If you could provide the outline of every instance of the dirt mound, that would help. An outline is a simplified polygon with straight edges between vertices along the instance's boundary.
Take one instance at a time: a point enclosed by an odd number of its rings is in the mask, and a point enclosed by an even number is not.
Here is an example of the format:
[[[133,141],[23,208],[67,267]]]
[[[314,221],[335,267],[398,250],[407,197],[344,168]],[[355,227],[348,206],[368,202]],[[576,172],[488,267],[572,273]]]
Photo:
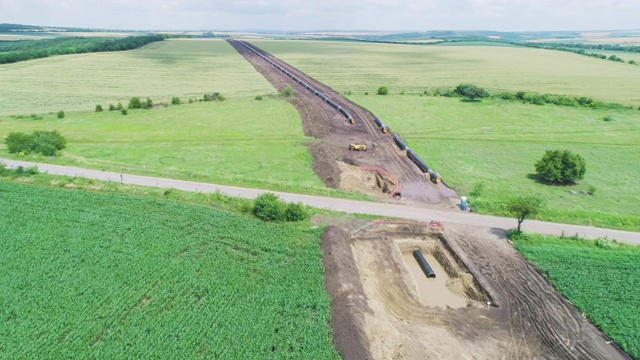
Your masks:
[[[388,195],[396,190],[398,185],[396,180],[392,179],[381,171],[373,168],[354,166],[356,165],[350,165],[344,162],[337,162],[337,165],[340,170],[340,188],[344,190],[356,192],[362,192],[377,195],[383,194]]]

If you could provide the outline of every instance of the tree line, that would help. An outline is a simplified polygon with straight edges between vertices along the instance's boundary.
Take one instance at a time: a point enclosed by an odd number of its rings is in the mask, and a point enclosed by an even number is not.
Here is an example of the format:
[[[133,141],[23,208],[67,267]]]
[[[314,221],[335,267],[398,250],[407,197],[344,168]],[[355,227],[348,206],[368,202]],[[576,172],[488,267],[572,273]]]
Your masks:
[[[71,38],[63,37],[51,39],[35,40],[0,41],[0,64],[6,64],[58,55],[74,54],[96,52],[118,51],[129,50],[141,47],[152,42],[161,41],[165,39],[165,35],[147,35],[145,36],[134,36],[123,38],[69,37]]]

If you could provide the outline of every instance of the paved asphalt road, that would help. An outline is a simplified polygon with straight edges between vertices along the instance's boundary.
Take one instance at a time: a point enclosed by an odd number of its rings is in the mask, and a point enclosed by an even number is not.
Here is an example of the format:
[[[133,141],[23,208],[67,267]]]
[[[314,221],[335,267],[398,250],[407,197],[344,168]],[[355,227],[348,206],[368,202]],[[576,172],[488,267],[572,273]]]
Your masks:
[[[452,210],[444,210],[398,204],[370,202],[279,192],[266,190],[220,185],[196,182],[109,172],[66,166],[43,164],[5,159],[0,159],[0,161],[13,168],[20,166],[26,167],[37,166],[39,171],[57,175],[76,176],[106,181],[115,181],[128,184],[167,188],[206,193],[219,191],[224,194],[246,198],[254,198],[263,192],[273,192],[285,201],[301,202],[314,207],[352,213],[359,213],[424,221],[439,221],[445,224],[450,223],[505,229],[517,226],[515,219],[469,213]],[[571,225],[528,220],[523,223],[523,230],[530,232],[557,235],[578,235],[588,238],[606,237],[633,244],[640,244],[640,233],[583,226]]]

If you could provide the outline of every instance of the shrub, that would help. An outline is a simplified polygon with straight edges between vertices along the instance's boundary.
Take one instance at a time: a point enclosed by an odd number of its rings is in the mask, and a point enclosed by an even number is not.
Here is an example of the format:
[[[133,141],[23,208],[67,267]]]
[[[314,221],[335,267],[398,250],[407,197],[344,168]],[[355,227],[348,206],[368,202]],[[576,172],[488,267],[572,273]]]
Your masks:
[[[66,140],[59,132],[55,131],[35,131],[33,134],[34,137],[33,142],[33,152],[40,153],[45,156],[54,156],[60,150],[64,149],[66,146]]]
[[[181,103],[181,99],[178,97],[174,97],[176,96],[172,97],[172,99],[171,104],[174,105],[180,105]]]
[[[123,105],[121,103],[120,101],[116,107],[116,110],[121,110],[123,109]]]
[[[5,141],[6,146],[9,153],[21,153],[21,152],[26,154],[31,152],[35,136],[29,134],[18,132],[11,132],[6,136]]]
[[[636,65],[638,63],[634,60],[630,60],[628,63],[632,65]]]
[[[95,110],[95,112],[103,112],[103,108],[102,105],[98,105],[100,104],[96,105]]]
[[[128,115],[128,110],[123,108],[122,110],[121,108],[121,114],[124,115]]]
[[[580,155],[571,153],[569,150],[549,150],[544,154],[543,158],[535,163],[535,171],[542,176],[544,180],[550,183],[561,184],[568,184],[573,183],[577,180],[582,179],[586,171],[586,162]]]
[[[148,97],[142,105],[143,108],[146,109],[151,109],[153,107],[153,103],[152,99],[149,98]]]
[[[253,213],[256,217],[264,221],[281,221],[285,220],[285,206],[275,194],[271,193],[263,193],[256,198],[254,202]]]
[[[202,100],[207,102],[212,101],[213,101],[213,98],[211,94],[204,94]]]
[[[405,95],[406,93],[406,92],[404,89],[400,91],[400,95]]]
[[[369,95],[369,93],[367,92],[365,92],[364,95]],[[639,109],[640,109],[640,108],[639,107]]]
[[[216,96],[216,100],[221,102],[226,100],[226,98],[223,94],[219,94]]]
[[[15,132],[9,133],[5,140],[9,153],[18,153],[27,154],[33,152],[40,153],[46,156],[52,156],[66,147],[66,139],[61,134],[54,130],[55,131],[35,131],[31,134]]]
[[[472,84],[461,84],[456,87],[455,92],[456,93],[464,98],[469,101],[476,101],[474,100],[485,98],[489,96],[489,93],[484,89]]]
[[[614,121],[614,120],[613,116],[609,115],[607,115],[602,119],[607,122]]]
[[[596,191],[596,190],[595,186],[591,185],[591,187],[590,185],[587,191],[590,195],[593,195]]]
[[[299,203],[290,203],[286,206],[285,213],[285,220],[291,222],[295,222],[304,220],[307,216],[307,212],[305,207],[302,203],[298,202]]]
[[[142,101],[141,101],[139,97],[132,97],[129,102],[128,107],[128,109],[139,109],[143,107]]]
[[[255,100],[261,100],[264,98],[260,95],[257,95],[255,98]]]
[[[479,182],[475,184],[471,192],[470,193],[471,196],[476,197],[480,197],[482,194],[484,190],[485,185],[484,182]]]
[[[377,95],[387,95],[389,91],[387,86],[380,86],[377,91]]]
[[[291,86],[287,86],[284,90],[283,92],[285,96],[292,96],[293,94],[293,90]]]
[[[195,101],[191,98],[189,98],[188,103],[191,104]]]
[[[0,163],[0,176],[3,176],[7,174],[9,170],[8,169],[6,164],[1,162]]]
[[[62,111],[58,111],[57,114],[57,118],[61,119],[65,117],[65,112],[61,110]]]

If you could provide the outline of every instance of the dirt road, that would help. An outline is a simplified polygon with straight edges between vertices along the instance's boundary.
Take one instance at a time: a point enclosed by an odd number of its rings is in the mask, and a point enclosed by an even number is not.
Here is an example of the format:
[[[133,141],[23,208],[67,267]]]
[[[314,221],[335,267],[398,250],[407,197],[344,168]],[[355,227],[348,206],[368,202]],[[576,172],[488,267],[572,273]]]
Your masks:
[[[162,178],[109,172],[66,166],[43,164],[5,159],[0,159],[4,163],[13,168],[20,166],[26,167],[37,166],[39,171],[57,175],[77,176],[99,180],[122,182],[128,184],[166,188],[173,188],[186,191],[201,192],[220,192],[228,195],[246,198],[254,198],[263,192],[273,192],[286,201],[301,202],[309,206],[351,213],[359,213],[421,221],[429,221],[433,220],[448,223],[486,227],[503,230],[517,226],[515,219],[467,213],[454,210],[440,209],[418,204],[411,205],[403,204],[402,200],[397,203],[382,203],[350,200],[317,196],[270,191],[261,189],[255,189]],[[640,244],[640,233],[575,225],[561,224],[530,220],[526,220],[523,224],[523,230],[530,232],[555,235],[577,235],[592,239],[606,237],[633,244]]]

